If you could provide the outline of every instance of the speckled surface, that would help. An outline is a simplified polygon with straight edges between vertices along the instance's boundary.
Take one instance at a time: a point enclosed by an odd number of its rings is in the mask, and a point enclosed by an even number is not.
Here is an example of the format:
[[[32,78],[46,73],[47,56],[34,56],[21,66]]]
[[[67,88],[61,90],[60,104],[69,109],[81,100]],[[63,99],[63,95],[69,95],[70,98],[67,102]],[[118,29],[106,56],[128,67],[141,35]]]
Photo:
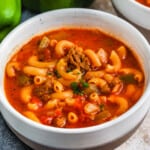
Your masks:
[[[126,141],[123,144],[116,148],[114,150],[150,150],[150,111],[145,118],[143,122],[138,128],[134,134]],[[28,146],[23,143],[12,133],[8,127],[0,114],[0,150],[31,150]],[[92,4],[90,8],[93,9],[105,11],[112,14],[117,15],[119,15],[118,14],[113,7],[111,1],[109,0],[95,0],[93,4]],[[136,26],[145,36],[149,41],[150,43],[150,31],[140,28]],[[22,18],[23,21],[28,18],[34,15],[27,11],[24,11]],[[111,147],[110,146],[110,150],[113,150]],[[100,150],[100,148],[95,149],[98,150]],[[37,150],[39,150],[38,148]]]

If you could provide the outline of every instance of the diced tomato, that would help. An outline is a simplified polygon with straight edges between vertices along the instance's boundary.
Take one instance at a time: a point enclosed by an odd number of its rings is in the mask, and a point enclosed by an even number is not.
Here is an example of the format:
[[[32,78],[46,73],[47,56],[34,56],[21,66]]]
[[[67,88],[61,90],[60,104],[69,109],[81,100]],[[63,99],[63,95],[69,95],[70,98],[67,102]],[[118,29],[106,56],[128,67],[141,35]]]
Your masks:
[[[80,116],[80,121],[83,122],[85,121],[86,117],[87,116],[83,113],[81,113]]]
[[[82,112],[80,112],[79,118],[80,122],[85,123],[85,124],[89,122],[91,119],[89,119],[89,115],[85,114],[82,110]]]
[[[84,103],[85,97],[83,96],[77,96],[76,99],[74,106],[76,109],[82,110],[83,106],[83,101]]]
[[[55,110],[55,117],[63,116],[62,115],[62,110],[58,108],[58,109]]]
[[[81,110],[82,109],[82,105],[81,101],[77,100],[76,101],[74,105],[75,108]]]
[[[86,99],[85,96],[77,95],[75,98],[81,101],[84,101]]]
[[[35,96],[31,98],[31,103],[37,104],[37,106],[42,107],[43,105],[42,101],[37,97],[36,98]]]
[[[52,60],[51,59],[51,52],[48,48],[44,50],[44,57],[46,61]]]
[[[43,124],[47,125],[51,125],[53,118],[52,116],[41,116],[40,120]]]

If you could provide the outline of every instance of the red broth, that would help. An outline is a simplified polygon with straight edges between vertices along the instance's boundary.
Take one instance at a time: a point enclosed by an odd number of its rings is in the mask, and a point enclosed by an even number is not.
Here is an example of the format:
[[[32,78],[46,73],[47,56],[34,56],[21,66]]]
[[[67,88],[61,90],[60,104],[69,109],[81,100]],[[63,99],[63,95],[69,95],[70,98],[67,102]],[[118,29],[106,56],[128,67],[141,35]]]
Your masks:
[[[136,1],[145,6],[146,6],[150,7],[150,0],[136,0]]]
[[[103,33],[96,29],[78,29],[74,28],[70,29],[66,28],[48,32],[33,38],[27,43],[21,47],[19,51],[11,58],[6,67],[5,80],[5,89],[6,95],[11,105],[19,112],[23,115],[32,120],[45,125],[63,128],[78,128],[98,125],[116,118],[127,111],[136,103],[143,93],[144,85],[144,75],[140,64],[129,48],[124,44],[118,40]]]

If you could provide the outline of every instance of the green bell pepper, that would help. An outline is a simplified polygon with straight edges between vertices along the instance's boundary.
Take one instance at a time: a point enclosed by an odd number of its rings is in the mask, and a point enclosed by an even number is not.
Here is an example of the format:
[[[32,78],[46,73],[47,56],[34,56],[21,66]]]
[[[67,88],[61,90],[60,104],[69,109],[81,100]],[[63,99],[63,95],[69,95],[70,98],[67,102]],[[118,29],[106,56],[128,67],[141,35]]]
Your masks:
[[[21,17],[21,0],[0,0],[0,41],[17,25],[19,24]]]
[[[22,0],[23,4],[24,7],[32,11],[37,12],[43,12],[49,10],[64,8],[79,7],[87,7],[94,1],[92,0]]]

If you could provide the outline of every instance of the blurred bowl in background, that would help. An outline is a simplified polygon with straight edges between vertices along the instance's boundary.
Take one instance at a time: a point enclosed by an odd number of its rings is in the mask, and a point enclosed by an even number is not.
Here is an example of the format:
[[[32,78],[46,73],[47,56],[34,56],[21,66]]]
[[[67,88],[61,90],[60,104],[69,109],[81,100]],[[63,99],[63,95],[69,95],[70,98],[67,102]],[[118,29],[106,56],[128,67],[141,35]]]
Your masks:
[[[150,30],[150,7],[144,5],[134,0],[112,0],[114,6],[125,18],[133,23],[142,27],[146,29]]]

